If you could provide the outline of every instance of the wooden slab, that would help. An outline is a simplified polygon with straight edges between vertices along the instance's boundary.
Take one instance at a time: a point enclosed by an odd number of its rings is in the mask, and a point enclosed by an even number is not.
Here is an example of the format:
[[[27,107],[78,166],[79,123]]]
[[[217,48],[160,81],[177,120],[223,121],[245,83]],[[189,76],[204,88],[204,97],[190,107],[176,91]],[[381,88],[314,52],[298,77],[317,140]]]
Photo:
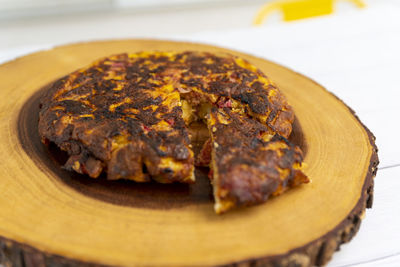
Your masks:
[[[378,162],[374,137],[345,104],[310,79],[269,61],[241,53],[207,45],[153,40],[122,40],[85,43],[64,46],[26,56],[0,66],[0,165],[0,263],[18,266],[107,265],[130,266],[205,266],[241,264],[240,266],[251,266],[259,264],[265,266],[308,266],[325,264],[341,243],[349,241],[357,231],[366,207],[372,207],[373,180]],[[91,179],[64,171],[60,167],[62,155],[41,145],[37,136],[38,101],[47,85],[56,79],[101,57],[123,52],[136,52],[143,50],[178,50],[224,51],[243,57],[263,70],[282,90],[295,110],[296,124],[292,140],[306,150],[307,175],[312,179],[312,183],[292,190],[259,206],[236,210],[220,216],[214,214],[211,190],[204,170],[196,170],[198,181],[194,186],[176,185],[138,184],[127,181],[109,181]]]

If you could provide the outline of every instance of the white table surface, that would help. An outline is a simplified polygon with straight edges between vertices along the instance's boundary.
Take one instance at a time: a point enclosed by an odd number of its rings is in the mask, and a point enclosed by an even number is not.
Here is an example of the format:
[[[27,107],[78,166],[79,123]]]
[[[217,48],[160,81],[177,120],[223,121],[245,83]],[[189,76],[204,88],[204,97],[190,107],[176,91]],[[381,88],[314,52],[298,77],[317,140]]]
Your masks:
[[[400,5],[394,1],[382,1],[362,11],[354,12],[344,12],[338,15],[305,20],[293,23],[273,23],[257,28],[243,25],[243,20],[250,20],[258,6],[232,7],[224,14],[232,20],[213,28],[212,21],[218,21],[217,12],[200,10],[189,15],[158,15],[165,25],[178,25],[180,19],[189,26],[198,24],[199,19],[209,17],[202,32],[198,27],[196,32],[184,30],[173,31],[169,30],[148,33],[119,30],[115,31],[111,28],[89,33],[84,32],[110,24],[120,26],[129,19],[120,17],[107,20],[102,22],[96,19],[83,19],[72,22],[65,18],[50,23],[34,22],[30,25],[14,23],[7,26],[0,24],[0,63],[36,50],[47,49],[59,44],[93,39],[144,37],[161,37],[171,39],[202,42],[226,47],[242,51],[275,61],[310,77],[344,100],[356,113],[364,124],[375,134],[381,163],[375,180],[374,204],[372,209],[367,211],[359,232],[351,242],[341,246],[341,250],[335,254],[328,267],[356,266],[361,267],[383,266],[400,267],[400,195],[397,190],[400,186],[400,138],[398,138],[400,127],[399,119],[400,111]],[[141,19],[133,18],[131,23],[139,23]],[[31,32],[40,34],[37,39]],[[64,34],[58,34],[61,28]]]

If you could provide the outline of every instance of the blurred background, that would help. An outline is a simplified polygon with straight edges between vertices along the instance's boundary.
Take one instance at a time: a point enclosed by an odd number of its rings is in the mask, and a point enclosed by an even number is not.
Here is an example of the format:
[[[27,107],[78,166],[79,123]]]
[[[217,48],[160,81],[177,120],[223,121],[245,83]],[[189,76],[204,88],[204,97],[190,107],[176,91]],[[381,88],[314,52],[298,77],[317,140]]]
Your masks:
[[[166,37],[177,36],[209,31],[222,31],[250,27],[258,11],[266,4],[286,1],[268,0],[143,0],[0,0],[0,59],[6,60],[5,50],[21,48],[33,49],[40,45],[59,44],[86,40],[116,38],[149,37]],[[332,6],[334,11],[330,16],[342,16],[359,13],[360,10],[355,3],[360,1],[307,0],[289,2],[304,2],[305,9],[298,5],[293,7],[295,9],[300,7],[303,13],[314,9],[314,13],[309,14],[311,18],[319,12],[324,13],[325,6]],[[368,9],[379,9],[389,4],[400,6],[399,0],[363,0]],[[270,27],[281,24],[284,14],[276,9],[265,18],[264,25]]]
[[[374,209],[368,211],[359,233],[350,244],[342,246],[328,266],[363,266],[400,266],[400,214],[395,212],[400,205],[400,195],[395,184],[399,184],[400,160],[398,153],[400,146],[398,118],[400,114],[399,94],[400,76],[400,0],[206,0],[0,0],[0,64],[25,54],[69,43],[96,40],[132,38],[159,38],[207,43],[238,50],[277,62],[305,75],[321,84],[349,105],[377,138],[380,161],[378,174],[376,179]]]

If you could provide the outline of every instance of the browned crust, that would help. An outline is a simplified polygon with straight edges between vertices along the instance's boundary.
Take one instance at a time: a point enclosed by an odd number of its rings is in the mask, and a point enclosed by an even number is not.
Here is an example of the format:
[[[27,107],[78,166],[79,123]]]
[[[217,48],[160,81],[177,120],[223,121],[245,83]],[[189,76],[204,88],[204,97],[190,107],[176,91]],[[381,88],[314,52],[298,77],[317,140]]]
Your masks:
[[[204,52],[159,52],[155,51],[132,54],[120,54],[98,60],[88,67],[80,69],[56,81],[42,101],[38,128],[42,141],[46,144],[53,142],[70,156],[64,167],[96,179],[104,170],[110,180],[124,178],[141,182],[150,181],[150,177],[162,183],[179,182],[193,182],[193,154],[190,149],[188,134],[182,114],[181,98],[187,100],[196,111],[204,103],[237,109],[259,120],[272,130],[285,137],[290,135],[294,118],[293,111],[282,94],[260,70],[243,59],[226,54],[220,55]]]
[[[264,202],[271,196],[279,195],[288,189],[309,181],[300,168],[303,159],[303,155],[299,147],[291,143],[285,138],[269,131],[268,127],[257,121],[238,114],[227,108],[220,109],[212,107],[208,122],[212,141],[212,163],[214,195],[216,202],[215,209],[217,213],[222,213],[234,207],[252,205]]]
[[[126,53],[97,61],[92,67],[79,70],[56,81],[42,102],[39,120],[39,132],[44,143],[53,142],[63,150],[68,152],[70,156],[65,165],[66,169],[71,170],[97,178],[104,168],[107,172],[109,180],[113,180],[121,178],[128,178],[139,182],[150,181],[148,173],[157,181],[167,183],[176,181],[185,182],[193,182],[190,178],[193,172],[193,158],[189,148],[189,138],[181,115],[182,111],[176,104],[178,100],[176,96],[160,89],[164,84],[163,77],[159,77],[160,71],[150,70],[149,66],[139,61],[129,60]],[[167,59],[161,56],[152,58],[153,65],[166,64]],[[172,159],[180,166],[175,170],[161,162]],[[171,100],[175,100],[174,105],[170,104]],[[163,128],[156,127],[163,123]],[[106,78],[111,75],[112,79]]]

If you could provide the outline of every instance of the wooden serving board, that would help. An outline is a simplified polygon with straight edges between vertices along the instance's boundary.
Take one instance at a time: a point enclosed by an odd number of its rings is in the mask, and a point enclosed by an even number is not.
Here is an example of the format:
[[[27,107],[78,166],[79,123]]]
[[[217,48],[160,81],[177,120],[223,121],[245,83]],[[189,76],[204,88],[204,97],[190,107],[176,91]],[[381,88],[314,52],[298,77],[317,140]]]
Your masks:
[[[357,231],[366,207],[372,206],[373,180],[378,162],[377,152],[373,136],[346,105],[315,82],[288,69],[263,59],[221,48],[198,44],[150,40],[123,40],[85,43],[64,46],[22,57],[0,66],[0,201],[0,263],[16,266],[79,266],[96,265],[131,266],[206,266],[238,264],[242,266],[308,266],[326,264],[341,243],[349,241]],[[214,213],[211,189],[204,169],[196,170],[198,182],[193,186],[183,185],[138,184],[133,182],[97,180],[64,171],[60,167],[62,156],[42,145],[37,135],[38,102],[47,85],[58,78],[90,63],[97,58],[123,52],[136,52],[144,50],[177,50],[225,51],[243,57],[263,70],[284,92],[295,111],[296,119],[292,141],[301,146],[305,152],[306,172],[313,182],[294,189],[259,206],[235,210],[219,216]]]

